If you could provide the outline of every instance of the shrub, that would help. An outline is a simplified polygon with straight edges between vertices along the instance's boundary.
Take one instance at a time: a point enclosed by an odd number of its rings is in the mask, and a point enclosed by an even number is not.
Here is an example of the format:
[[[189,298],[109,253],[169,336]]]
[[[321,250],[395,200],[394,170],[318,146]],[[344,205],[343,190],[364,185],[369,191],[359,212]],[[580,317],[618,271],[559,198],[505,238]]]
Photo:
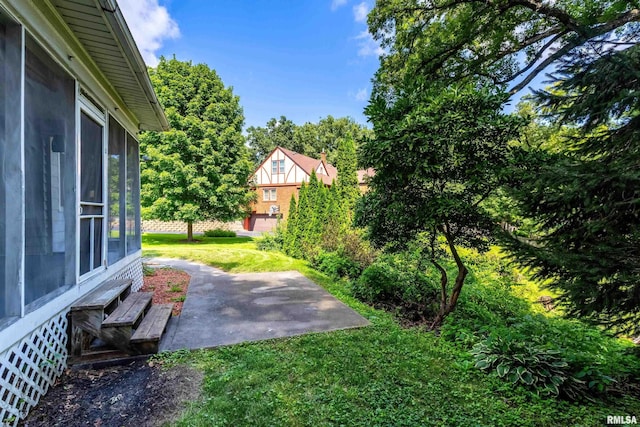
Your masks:
[[[284,242],[283,239],[283,234],[277,231],[274,233],[265,233],[258,241],[257,239],[256,245],[258,250],[268,251],[272,250],[275,251],[282,250]]]
[[[514,384],[519,384],[533,389],[541,395],[558,395],[560,391],[560,386],[569,378],[568,363],[560,356],[561,352],[557,350],[548,349],[515,339],[509,335],[503,336],[493,336],[480,343],[476,344],[471,352],[474,357],[476,368],[488,371],[494,371],[500,377]]]
[[[382,303],[400,306],[405,310],[411,311],[424,317],[435,313],[437,309],[438,290],[435,286],[435,282],[433,277],[414,268],[403,256],[382,255],[375,262],[365,269],[357,281],[353,284],[352,289],[354,296],[366,302],[373,303]]]
[[[362,272],[361,267],[356,263],[345,256],[337,252],[320,252],[314,259],[312,265],[317,269],[325,273],[335,279],[342,277],[353,278],[357,278]]]
[[[236,237],[236,233],[234,231],[219,229],[215,229],[213,230],[207,230],[204,232],[204,236],[207,237]]]

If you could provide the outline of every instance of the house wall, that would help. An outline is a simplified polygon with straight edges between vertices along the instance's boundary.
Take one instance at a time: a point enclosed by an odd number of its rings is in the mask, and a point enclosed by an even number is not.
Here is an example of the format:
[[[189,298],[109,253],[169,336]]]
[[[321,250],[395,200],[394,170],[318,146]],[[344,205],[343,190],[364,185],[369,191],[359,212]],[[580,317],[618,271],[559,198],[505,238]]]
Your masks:
[[[282,215],[282,219],[286,219],[288,216],[291,196],[294,195],[298,199],[299,183],[298,184],[286,185],[265,185],[257,187],[256,191],[258,195],[257,201],[254,205],[253,212],[259,214],[268,214],[271,206],[275,205],[279,207],[279,211]],[[263,189],[276,189],[276,201],[263,201]]]
[[[23,302],[17,316],[0,323],[0,425],[16,425],[47,390],[66,367],[67,353],[67,324],[66,315],[72,303],[110,278],[131,278],[134,282],[133,290],[138,290],[142,284],[141,252],[137,246],[128,255],[108,266],[102,266],[92,274],[75,281],[68,287],[61,287],[58,292],[51,293],[40,299],[30,307],[25,307]],[[55,14],[49,3],[45,1],[0,0],[0,11],[22,25],[24,32],[34,39],[59,66],[74,79],[76,87],[76,113],[79,118],[79,88],[83,90],[103,108],[105,121],[110,114],[132,135],[137,134],[138,124],[130,111],[92,61],[83,59],[89,58],[68,29]],[[2,275],[13,278],[6,283],[12,299],[16,292],[24,292],[24,255],[29,246],[25,240],[25,219],[24,214],[12,217],[12,222],[8,225],[5,240],[1,244],[21,253],[22,267],[12,267],[16,272],[15,276],[6,271]],[[7,195],[12,194],[12,205],[19,206],[25,201],[24,189],[14,184],[23,181],[25,175],[34,172],[19,162],[14,162],[14,168],[10,179],[0,183],[7,186]],[[75,250],[77,242],[69,240],[60,229],[60,218],[53,216],[50,220],[52,231],[48,237],[52,252],[56,252],[65,247]],[[59,186],[49,184],[49,193],[53,193],[46,201],[54,206],[59,202]],[[56,182],[62,169],[53,164],[48,179]],[[77,118],[74,138],[69,142],[77,145],[80,126]],[[65,197],[73,197],[78,194],[78,182],[74,191],[66,192]],[[22,106],[19,102],[11,110],[20,113]],[[77,271],[77,266],[70,265],[71,269]]]

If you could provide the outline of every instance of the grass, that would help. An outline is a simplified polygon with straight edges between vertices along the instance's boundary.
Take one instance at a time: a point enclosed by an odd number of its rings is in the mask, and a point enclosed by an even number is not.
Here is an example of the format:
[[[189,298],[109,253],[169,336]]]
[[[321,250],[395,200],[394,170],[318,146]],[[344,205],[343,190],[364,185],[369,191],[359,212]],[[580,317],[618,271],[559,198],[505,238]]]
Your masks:
[[[251,238],[204,238],[197,244],[178,243],[185,236],[144,235],[143,240],[144,255],[191,259],[234,272],[298,270],[328,290],[371,321],[372,325],[361,329],[313,334],[298,337],[191,352],[182,351],[158,356],[165,364],[189,363],[205,372],[201,400],[192,403],[177,426],[303,425],[404,426],[424,425],[443,426],[574,426],[604,425],[607,415],[640,415],[640,402],[632,399],[621,399],[604,402],[575,404],[555,399],[544,399],[481,372],[474,367],[469,353],[434,335],[417,329],[402,329],[390,314],[376,310],[352,298],[346,282],[336,282],[310,268],[305,262],[289,258],[279,253],[257,251]]]

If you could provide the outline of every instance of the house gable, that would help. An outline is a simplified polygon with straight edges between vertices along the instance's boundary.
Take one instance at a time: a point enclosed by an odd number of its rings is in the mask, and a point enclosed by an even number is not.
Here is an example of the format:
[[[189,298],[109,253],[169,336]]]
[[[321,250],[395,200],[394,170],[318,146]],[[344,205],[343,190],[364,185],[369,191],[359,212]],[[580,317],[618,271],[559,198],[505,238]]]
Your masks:
[[[266,158],[257,169],[254,175],[255,182],[257,186],[279,185],[293,185],[308,181],[310,175],[299,165],[291,158],[286,151],[277,146]]]

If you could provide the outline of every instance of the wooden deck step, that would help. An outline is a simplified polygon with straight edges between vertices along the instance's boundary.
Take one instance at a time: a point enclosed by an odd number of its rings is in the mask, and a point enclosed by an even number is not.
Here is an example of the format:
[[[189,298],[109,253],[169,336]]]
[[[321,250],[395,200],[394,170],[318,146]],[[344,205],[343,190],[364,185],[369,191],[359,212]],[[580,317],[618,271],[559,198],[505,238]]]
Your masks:
[[[111,280],[106,282],[77,301],[71,306],[71,311],[94,310],[101,310],[108,306],[118,298],[124,299],[129,294],[132,283],[132,279],[123,279],[119,280]]]
[[[132,327],[137,323],[151,304],[153,294],[148,292],[133,292],[102,322],[102,328]]]
[[[172,312],[173,304],[162,304],[160,305],[153,305],[131,338],[130,343],[142,354],[146,354],[157,353],[160,339],[166,327]]]

